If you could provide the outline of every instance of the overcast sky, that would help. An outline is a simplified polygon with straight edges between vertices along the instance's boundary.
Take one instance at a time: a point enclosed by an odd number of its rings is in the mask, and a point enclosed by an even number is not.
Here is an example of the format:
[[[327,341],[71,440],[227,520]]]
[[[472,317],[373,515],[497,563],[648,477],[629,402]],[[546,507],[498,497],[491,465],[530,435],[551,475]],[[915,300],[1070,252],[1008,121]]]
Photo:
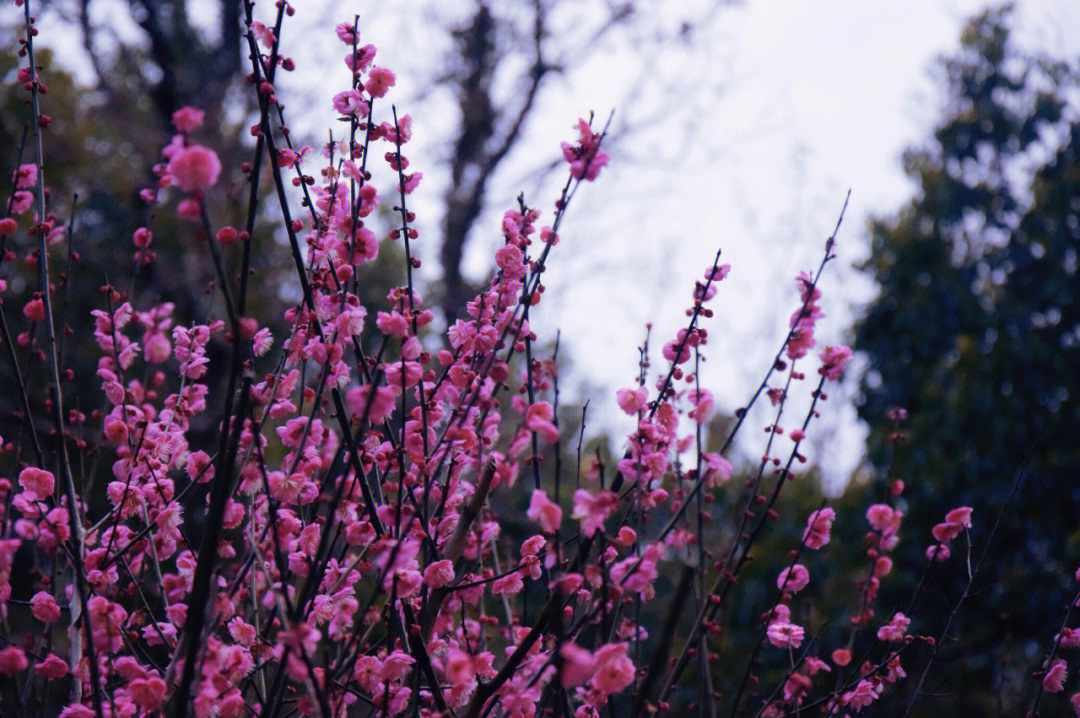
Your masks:
[[[545,275],[549,292],[534,322],[541,331],[562,330],[564,354],[573,364],[563,381],[581,399],[592,397],[592,419],[621,434],[631,426],[612,411],[615,388],[628,385],[636,373],[636,350],[647,322],[653,322],[656,348],[681,326],[691,287],[720,247],[733,269],[716,299],[704,383],[728,410],[746,400],[782,338],[797,300],[793,277],[815,265],[849,188],[852,200],[839,237],[838,260],[823,280],[825,319],[818,331],[819,344],[844,342],[850,324],[874,289],[851,268],[865,253],[867,216],[893,212],[912,192],[898,164],[902,148],[923,138],[939,115],[941,94],[930,73],[936,57],[956,47],[963,21],[985,4],[974,0],[749,0],[723,9],[693,32],[694,45],[650,55],[640,52],[641,30],[607,40],[569,73],[549,80],[521,146],[492,181],[485,218],[468,254],[467,268],[481,273],[498,242],[497,219],[521,190],[550,216],[555,180],[538,181],[533,170],[558,156],[558,140],[569,138],[575,119],[593,109],[603,118],[612,108],[621,119],[661,118],[660,122],[614,148],[610,170],[578,194]],[[300,71],[277,87],[293,124],[318,142],[326,135],[329,98],[344,86],[343,53],[331,26],[360,12],[362,40],[379,46],[378,63],[398,72],[394,100],[415,118],[414,166],[428,177],[415,196],[422,229],[420,253],[432,273],[437,265],[436,229],[444,175],[439,166],[440,143],[453,129],[455,106],[429,82],[441,69],[451,45],[439,27],[455,20],[458,4],[420,0],[383,4],[306,0],[283,33],[284,53],[295,57]],[[1023,45],[1074,58],[1080,51],[1080,3],[1073,0],[1018,1],[1017,34]],[[850,402],[832,401],[816,431],[814,449],[834,485],[841,485],[861,461],[860,432]],[[643,3],[645,22],[659,27],[702,16],[706,1]],[[563,21],[568,33],[587,24],[589,3],[573,4]],[[42,38],[76,59],[79,49],[72,36],[47,31]],[[97,4],[97,21],[126,32],[106,0]],[[503,78],[506,91],[513,92],[515,77]],[[749,456],[761,450],[745,444]]]
[[[710,26],[699,28],[694,51],[661,53],[660,62],[674,65],[685,98],[671,109],[671,120],[637,138],[624,157],[614,152],[611,171],[583,190],[565,223],[564,242],[551,257],[546,303],[535,321],[542,329],[560,328],[573,365],[569,380],[592,399],[592,417],[606,417],[620,434],[631,427],[625,417],[602,413],[617,387],[628,385],[636,372],[636,351],[647,322],[655,322],[654,347],[666,342],[683,322],[690,288],[719,247],[734,269],[718,296],[704,381],[730,410],[746,400],[774,353],[797,301],[793,277],[815,265],[849,188],[852,200],[839,237],[838,259],[822,282],[827,319],[820,327],[818,344],[843,342],[853,319],[874,288],[851,268],[865,254],[867,217],[897,209],[913,191],[898,163],[903,148],[924,138],[941,111],[941,93],[931,73],[935,58],[956,48],[962,24],[985,3],[957,0],[833,1],[749,0],[743,6],[723,9]],[[527,155],[499,175],[489,196],[489,228],[522,187],[517,182],[538,153],[552,153],[574,118],[588,110],[628,112],[626,90],[641,70],[627,49],[615,43],[548,93],[542,121],[530,127]],[[1024,45],[1063,55],[1080,53],[1080,2],[1018,2],[1017,37]],[[813,446],[834,486],[842,485],[861,460],[860,431],[850,399],[827,405]],[[499,237],[481,231],[472,248],[473,265],[480,268]],[[398,46],[378,36],[378,25],[364,35],[380,46],[381,59],[391,65]],[[682,145],[678,122],[698,121],[689,152]],[[756,457],[761,417],[743,450]],[[667,3],[673,14],[699,12],[691,3]],[[662,161],[641,162],[652,147]],[[648,106],[648,96],[629,99]]]

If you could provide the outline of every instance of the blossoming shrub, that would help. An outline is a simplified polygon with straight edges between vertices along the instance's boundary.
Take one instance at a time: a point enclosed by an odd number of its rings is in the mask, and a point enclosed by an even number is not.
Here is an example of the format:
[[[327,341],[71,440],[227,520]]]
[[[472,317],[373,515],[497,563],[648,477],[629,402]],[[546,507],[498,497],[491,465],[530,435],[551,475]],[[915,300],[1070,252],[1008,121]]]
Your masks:
[[[92,416],[66,410],[49,259],[66,240],[64,224],[45,210],[46,173],[61,170],[41,166],[49,119],[38,106],[46,88],[34,71],[31,9],[19,78],[34,111],[34,159],[14,174],[15,188],[0,227],[5,247],[38,268],[39,289],[3,321],[3,341],[23,421],[20,436],[4,450],[0,689],[10,710],[47,696],[46,709],[67,718],[162,715],[612,715],[667,713],[676,705],[780,717],[812,708],[842,716],[871,707],[905,677],[905,651],[937,644],[905,609],[875,615],[877,591],[890,573],[904,515],[894,503],[904,490],[894,482],[889,502],[868,507],[866,577],[847,617],[850,633],[838,646],[815,640],[798,595],[815,581],[809,557],[826,546],[837,514],[823,503],[809,515],[769,595],[753,654],[737,657],[738,690],[722,695],[713,685],[726,609],[753,548],[776,519],[779,495],[805,459],[799,450],[831,384],[839,379],[852,353],[844,346],[826,346],[815,356],[820,282],[835,241],[828,240],[816,274],[800,274],[789,330],[768,371],[716,451],[706,450],[713,395],[700,386],[698,365],[710,339],[705,322],[729,268],[717,257],[689,293],[686,326],[661,347],[662,370],[654,376],[643,344],[639,381],[612,398],[635,421],[616,466],[562,464],[554,362],[535,357],[538,340],[528,320],[543,298],[542,274],[560,241],[561,224],[580,184],[601,179],[604,132],[582,118],[562,149],[569,176],[548,214],[526,204],[504,213],[489,282],[442,338],[412,281],[418,236],[409,200],[423,174],[411,170],[409,118],[385,101],[397,82],[392,70],[376,65],[376,47],[362,44],[355,23],[337,26],[352,83],[333,98],[335,137],[321,155],[293,146],[272,80],[292,67],[277,51],[288,5],[279,1],[272,26],[254,20],[252,3],[245,4],[250,75],[258,106],[247,227],[219,226],[206,205],[224,169],[214,149],[198,142],[203,113],[184,107],[143,197],[158,213],[177,212],[204,238],[217,273],[221,312],[200,324],[174,323],[172,306],[105,287],[93,318],[100,385],[76,389]],[[251,252],[272,239],[251,234],[261,194],[271,196],[290,244],[300,301],[284,309],[287,331],[274,336],[247,304]],[[726,455],[749,410],[762,397],[776,410],[758,468],[748,471],[727,545],[707,546],[705,505],[715,502],[734,476]],[[383,306],[365,306],[358,297],[381,243],[403,245],[406,283],[390,291]],[[951,509],[927,541],[927,568],[949,559],[973,525],[970,508]],[[787,431],[779,424],[791,394],[811,376],[810,409]],[[51,379],[44,386],[23,382],[21,348],[41,353]],[[153,262],[153,226],[132,226],[135,265]],[[219,428],[218,439],[207,446],[190,441],[193,422],[208,415]],[[1051,655],[1045,691],[1063,690],[1067,664]],[[106,459],[103,487],[83,459],[88,442]],[[382,338],[375,354],[362,350],[361,331],[373,324]],[[528,538],[508,542],[504,526],[528,526]],[[208,378],[224,376],[226,391],[211,395]],[[1067,627],[1054,646],[1079,644]],[[12,585],[29,586],[29,598],[12,598]],[[388,178],[392,192],[379,191],[376,173]],[[18,556],[33,568],[13,577]],[[777,658],[758,676],[762,654]]]

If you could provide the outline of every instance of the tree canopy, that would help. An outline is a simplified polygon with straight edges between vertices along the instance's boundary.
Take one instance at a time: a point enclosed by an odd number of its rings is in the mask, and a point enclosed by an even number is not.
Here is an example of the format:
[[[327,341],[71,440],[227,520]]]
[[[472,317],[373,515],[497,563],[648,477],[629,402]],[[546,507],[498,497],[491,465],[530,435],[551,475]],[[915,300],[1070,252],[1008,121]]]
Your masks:
[[[1075,587],[1070,582],[1080,551],[1076,518],[1080,505],[1080,371],[1080,284],[1076,275],[1080,232],[1080,126],[1067,89],[1077,81],[1075,67],[1019,51],[1009,29],[1009,7],[985,11],[967,24],[958,54],[942,62],[946,109],[928,142],[905,153],[904,168],[916,187],[913,199],[894,214],[871,223],[872,255],[863,267],[880,287],[855,329],[855,346],[869,362],[861,383],[860,416],[875,430],[868,454],[881,480],[904,479],[911,511],[904,528],[930,543],[930,528],[943,519],[916,508],[973,505],[985,530],[974,534],[971,563],[977,563],[999,509],[1003,516],[970,600],[950,631],[964,638],[962,650],[942,647],[951,682],[964,690],[938,685],[924,689],[937,697],[922,704],[928,715],[942,715],[947,709],[981,715],[1030,707],[1033,671],[1038,671]],[[897,406],[909,411],[906,440],[893,457],[887,412]],[[927,599],[938,613],[925,615],[943,625],[955,595]],[[908,566],[919,565],[919,542],[908,543]]]

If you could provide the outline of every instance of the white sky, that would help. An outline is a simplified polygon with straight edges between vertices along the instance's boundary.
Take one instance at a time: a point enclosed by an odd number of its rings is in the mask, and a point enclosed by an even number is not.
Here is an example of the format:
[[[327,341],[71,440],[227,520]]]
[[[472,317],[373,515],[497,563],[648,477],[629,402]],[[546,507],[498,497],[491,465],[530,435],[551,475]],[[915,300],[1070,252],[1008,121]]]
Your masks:
[[[660,54],[660,68],[644,68],[631,40],[606,42],[583,67],[549,81],[521,146],[490,184],[488,211],[469,251],[468,267],[481,270],[498,242],[497,219],[522,189],[533,204],[550,211],[555,179],[538,185],[530,171],[558,156],[558,140],[569,138],[576,118],[593,108],[602,119],[612,107],[623,117],[663,116],[664,122],[614,151],[611,166],[593,186],[584,186],[569,213],[546,275],[548,290],[535,323],[540,331],[562,330],[563,346],[573,364],[563,380],[580,398],[591,397],[590,422],[623,434],[631,426],[614,412],[614,391],[636,376],[636,350],[646,322],[654,322],[654,346],[657,350],[683,322],[690,289],[720,247],[733,270],[717,297],[703,385],[715,391],[720,406],[732,409],[749,396],[781,339],[796,302],[793,276],[815,265],[849,187],[852,201],[838,240],[839,259],[823,279],[825,320],[818,328],[819,345],[839,343],[873,288],[851,268],[865,254],[867,216],[893,212],[912,192],[898,159],[904,146],[922,139],[938,116],[941,94],[928,73],[935,57],[956,47],[962,22],[984,4],[975,0],[749,0],[742,6],[722,9],[710,26],[698,29],[695,49]],[[284,31],[285,54],[295,56],[300,71],[278,88],[295,127],[323,140],[330,97],[344,86],[343,53],[331,26],[360,12],[362,39],[380,47],[377,62],[398,72],[394,101],[414,116],[413,164],[427,178],[415,196],[423,236],[435,238],[443,177],[438,164],[439,143],[457,119],[451,99],[425,84],[440,68],[448,48],[446,36],[431,29],[455,14],[449,5],[418,0],[387,5],[311,0],[296,2],[297,14]],[[1074,58],[1080,51],[1080,1],[1029,0],[1017,2],[1017,34],[1023,45]],[[840,486],[861,460],[860,432],[850,403],[840,399],[825,406],[812,454],[826,466],[831,485]],[[652,19],[660,23],[698,14],[699,1],[662,3]],[[678,101],[656,107],[657,81],[677,87]],[[437,265],[437,247],[421,242],[420,255],[432,269]],[[655,83],[636,95],[630,90],[645,70]],[[118,16],[99,5],[99,21],[119,29]],[[745,437],[758,441],[763,418],[751,424]],[[77,45],[61,34],[62,48],[77,57]],[[697,128],[688,147],[681,142],[687,124]],[[761,450],[748,443],[743,448],[753,457]],[[44,25],[43,41],[57,43]]]

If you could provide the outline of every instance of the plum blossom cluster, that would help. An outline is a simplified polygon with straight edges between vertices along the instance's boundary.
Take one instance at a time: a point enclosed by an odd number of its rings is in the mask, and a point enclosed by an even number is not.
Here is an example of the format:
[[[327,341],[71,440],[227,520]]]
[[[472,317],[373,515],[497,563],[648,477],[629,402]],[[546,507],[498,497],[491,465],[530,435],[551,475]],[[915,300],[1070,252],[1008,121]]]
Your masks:
[[[1066,690],[1066,685],[1069,681],[1070,667],[1067,659],[1060,657],[1060,653],[1080,647],[1080,627],[1070,627],[1074,612],[1080,607],[1080,591],[1078,591],[1068,605],[1060,629],[1054,637],[1050,649],[1045,658],[1041,671],[1036,672],[1036,677],[1040,678],[1039,689],[1032,715],[1037,715],[1039,700],[1044,692],[1050,694],[1061,693]],[[1069,696],[1069,704],[1076,714],[1080,716],[1080,689]],[[1074,574],[1075,582],[1080,583],[1080,568]]]
[[[765,708],[762,715],[781,716],[791,709],[798,710],[812,694],[815,676],[845,669],[852,662],[852,649],[860,628],[866,625],[875,614],[871,607],[879,589],[881,579],[891,571],[892,561],[883,554],[896,546],[902,514],[886,504],[875,504],[868,509],[867,518],[872,530],[867,536],[869,545],[867,552],[872,567],[870,576],[857,585],[861,607],[858,613],[850,617],[851,630],[846,644],[833,650],[828,661],[813,655],[804,655],[785,680],[779,697]],[[849,688],[830,697],[825,704],[829,712],[842,715],[846,712],[857,713],[877,700],[885,688],[905,677],[898,652],[887,652],[879,667],[864,662],[857,678],[840,681]],[[793,562],[778,575],[776,584],[781,598],[768,615],[767,639],[772,646],[790,651],[798,649],[806,638],[806,628],[793,622],[791,603],[795,595],[807,588],[811,581],[809,570],[803,563]],[[836,514],[831,508],[823,507],[808,516],[801,547],[816,551],[828,544]],[[901,642],[908,638],[906,632],[911,620],[899,612],[876,632],[877,640],[885,642]],[[828,366],[827,349],[822,358],[824,368]]]
[[[558,403],[558,366],[529,323],[545,295],[542,281],[577,185],[595,180],[611,160],[602,148],[606,130],[579,119],[576,140],[561,143],[567,178],[549,213],[521,201],[502,216],[488,281],[444,332],[412,280],[420,237],[409,205],[423,178],[407,156],[414,123],[386,101],[398,81],[352,21],[335,27],[351,82],[332,98],[335,133],[321,151],[293,144],[273,80],[295,66],[279,49],[289,4],[279,1],[272,23],[254,20],[254,2],[244,2],[250,85],[258,102],[253,161],[241,169],[253,192],[244,229],[216,221],[213,201],[223,179],[237,173],[197,138],[206,116],[198,107],[181,108],[142,198],[158,212],[173,210],[203,241],[217,272],[218,313],[200,323],[180,322],[174,305],[104,287],[101,306],[90,312],[97,359],[93,413],[63,412],[58,369],[36,420],[26,399],[28,447],[4,458],[0,609],[26,622],[5,629],[0,655],[2,689],[54,691],[62,718],[406,715],[529,718],[550,712],[583,718],[668,712],[691,681],[687,668],[698,657],[707,672],[719,656],[716,637],[752,550],[780,515],[779,497],[807,459],[802,445],[832,382],[839,382],[853,354],[846,346],[827,346],[814,358],[822,270],[833,255],[830,237],[818,273],[797,276],[798,307],[766,377],[730,426],[717,428],[715,395],[701,385],[700,363],[712,337],[704,324],[730,268],[716,257],[689,292],[688,323],[661,345],[662,370],[651,377],[648,337],[642,346],[638,380],[613,398],[632,424],[617,460],[560,468],[568,433]],[[913,639],[911,618],[897,610],[874,624],[880,582],[890,574],[903,514],[890,502],[866,511],[868,575],[858,584],[849,640],[840,646],[819,645],[801,598],[813,584],[811,554],[828,546],[837,512],[824,505],[811,513],[776,586],[742,685],[750,685],[758,651],[784,656],[782,678],[771,696],[746,701],[750,713],[775,717],[819,705],[834,715],[858,714],[905,676],[900,653]],[[0,236],[40,238],[42,288],[23,304],[22,346],[37,347],[60,365],[50,307],[49,248],[65,240],[62,223],[44,213],[44,171],[41,159],[19,167]],[[249,257],[266,238],[253,234],[261,192],[276,198],[275,219],[292,252],[298,292],[276,333],[248,313]],[[728,541],[708,533],[711,509],[738,481],[728,453],[753,404],[764,395],[774,413],[760,464],[747,470]],[[360,300],[367,270],[386,243],[399,243],[406,259],[402,280],[377,307]],[[957,508],[935,530],[930,564],[948,559],[948,543],[971,526],[971,508]],[[805,416],[787,429],[781,425],[790,393],[815,370],[819,378]],[[136,266],[154,264],[154,226],[137,226],[131,234]],[[12,570],[19,551],[33,559],[27,600],[12,598]],[[32,36],[27,9],[29,63],[18,79],[36,103],[42,85],[32,74]],[[1066,664],[1056,658],[1042,682],[1047,691],[1062,690]],[[641,618],[641,607],[669,615],[659,636]],[[87,469],[85,440],[68,431],[76,424],[104,460]],[[852,665],[857,639],[881,649]],[[199,424],[215,427],[213,442],[196,440]],[[684,589],[672,594],[667,582],[681,570]],[[1058,640],[1064,648],[1080,643],[1067,627]],[[224,272],[225,259],[240,265],[239,279]],[[743,707],[740,687],[731,714]]]

